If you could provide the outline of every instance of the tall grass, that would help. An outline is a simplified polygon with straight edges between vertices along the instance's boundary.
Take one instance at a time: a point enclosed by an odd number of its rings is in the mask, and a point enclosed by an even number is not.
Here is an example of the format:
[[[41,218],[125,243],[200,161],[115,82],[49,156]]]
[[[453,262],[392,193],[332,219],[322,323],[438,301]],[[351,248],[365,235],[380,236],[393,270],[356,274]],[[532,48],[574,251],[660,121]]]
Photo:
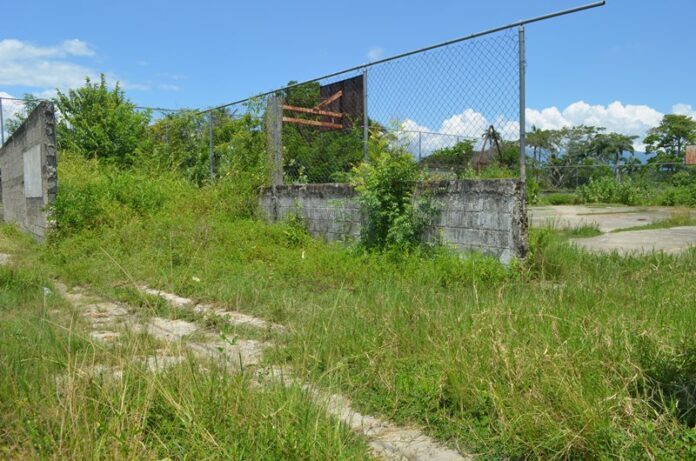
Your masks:
[[[487,458],[595,459],[682,459],[694,456],[696,437],[692,415],[695,390],[693,353],[696,342],[696,250],[679,256],[655,255],[632,257],[587,254],[564,243],[564,238],[551,231],[532,232],[529,260],[506,268],[482,256],[460,257],[442,249],[427,253],[366,252],[302,238],[293,227],[255,222],[251,201],[253,193],[234,181],[193,193],[184,186],[179,194],[169,194],[163,205],[144,214],[126,213],[116,224],[64,233],[47,247],[40,258],[50,271],[74,283],[88,283],[109,294],[128,280],[114,260],[135,279],[189,296],[224,303],[231,307],[286,323],[290,328],[273,360],[293,365],[299,374],[350,394],[358,407],[407,423],[417,423],[451,445],[481,453]]]
[[[87,339],[87,329],[78,315],[51,290],[50,283],[35,270],[0,267],[0,456],[4,459],[265,459],[363,459],[368,456],[364,444],[345,428],[328,418],[300,388],[277,385],[261,389],[251,385],[249,374],[232,374],[222,365],[197,361],[191,358],[161,374],[149,373],[138,359],[152,352],[144,338],[136,335],[120,346],[111,348],[96,345]]]

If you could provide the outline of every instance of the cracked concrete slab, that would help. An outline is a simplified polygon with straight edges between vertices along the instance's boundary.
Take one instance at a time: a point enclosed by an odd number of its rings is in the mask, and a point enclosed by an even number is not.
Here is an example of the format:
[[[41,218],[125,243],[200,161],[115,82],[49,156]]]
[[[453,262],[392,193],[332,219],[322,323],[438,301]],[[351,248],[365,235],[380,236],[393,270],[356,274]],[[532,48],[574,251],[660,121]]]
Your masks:
[[[355,431],[363,434],[369,441],[369,445],[378,456],[391,460],[438,461],[463,461],[472,459],[444,446],[419,430],[414,428],[402,427],[376,417],[362,414],[352,409],[348,400],[338,395],[331,395],[326,398],[319,397],[320,401],[325,399],[327,412],[343,422]]]
[[[212,339],[215,337],[210,336],[208,341],[202,342],[192,342],[187,345],[193,352],[202,357],[218,359],[222,358],[241,368],[259,364],[262,358],[264,350],[270,345],[262,341],[239,339],[230,342]]]
[[[119,332],[109,331],[92,331],[89,336],[93,340],[104,343],[112,343],[120,338],[121,334]]]
[[[97,302],[99,303],[88,304],[83,307],[83,316],[90,321],[93,326],[120,323],[128,317],[128,310],[120,305],[112,302]]]
[[[197,331],[198,327],[195,323],[182,320],[169,319],[158,317],[151,318],[146,327],[145,331],[156,339],[168,342],[180,341],[184,337]]]
[[[257,369],[254,374],[258,387],[268,380],[290,385],[299,385],[309,393],[316,404],[325,408],[326,412],[366,438],[375,457],[388,460],[443,461],[461,461],[473,459],[446,447],[416,428],[399,426],[381,418],[362,414],[354,410],[346,398],[336,394],[327,394],[308,384],[303,384],[286,368],[269,366]],[[209,333],[193,341],[185,337],[198,331],[199,327],[194,322],[156,317],[152,318],[144,325],[126,309],[113,303],[101,302],[86,304],[85,314],[92,320],[93,328],[109,318],[119,320],[126,319],[129,326],[138,331],[144,331],[156,338],[171,344],[179,342],[199,357],[221,360],[240,368],[260,364],[264,351],[272,344],[268,342],[235,338],[230,340]],[[160,296],[175,307],[194,308],[198,313],[226,316],[230,323],[265,328],[283,328],[277,325],[255,317],[205,304],[198,304],[189,299],[156,290],[147,289],[150,294]],[[185,358],[183,354],[172,355],[167,351],[158,351],[152,355],[133,359],[145,365],[148,370],[156,373],[182,362]],[[121,368],[96,365],[81,372],[92,376],[106,374],[114,378],[120,378],[123,372]],[[87,298],[81,293],[71,293],[62,286],[62,292],[79,302]],[[96,337],[107,337],[115,332],[96,330],[91,333]]]
[[[687,249],[696,245],[696,226],[685,226],[662,229],[639,230],[611,233],[589,238],[580,238],[571,240],[572,243],[589,251],[596,252],[616,252],[621,255],[640,254],[652,252],[663,252],[669,254],[675,254],[686,251]]]
[[[160,290],[150,288],[144,285],[139,287],[142,292],[146,294],[160,297],[169,303],[172,307],[181,308],[190,308],[195,312],[204,315],[215,315],[224,318],[229,324],[239,326],[248,326],[263,329],[269,329],[279,332],[286,330],[283,325],[276,324],[257,317],[252,316],[239,312],[229,310],[212,305],[213,304],[198,303],[194,300]]]
[[[529,207],[529,214],[530,222],[533,227],[539,227],[550,226],[560,228],[573,228],[588,225],[596,225],[601,232],[610,232],[620,229],[624,229],[648,224],[667,219],[677,214],[689,214],[696,218],[696,210],[686,208],[664,207],[601,206],[567,205],[555,206]]]

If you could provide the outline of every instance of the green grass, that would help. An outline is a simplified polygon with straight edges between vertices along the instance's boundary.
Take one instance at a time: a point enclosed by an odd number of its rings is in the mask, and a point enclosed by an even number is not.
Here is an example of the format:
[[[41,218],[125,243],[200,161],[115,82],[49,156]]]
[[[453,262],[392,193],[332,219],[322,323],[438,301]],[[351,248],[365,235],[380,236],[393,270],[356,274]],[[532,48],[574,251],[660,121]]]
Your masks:
[[[88,284],[110,296],[133,280],[198,299],[213,301],[287,325],[289,331],[277,339],[282,345],[269,359],[291,365],[298,374],[350,396],[357,407],[406,424],[415,423],[449,445],[481,454],[483,458],[596,459],[689,459],[696,453],[696,433],[691,396],[696,394],[695,334],[696,250],[677,256],[659,254],[636,257],[587,254],[566,244],[564,236],[550,230],[532,231],[529,260],[506,268],[491,259],[473,255],[463,258],[446,252],[370,253],[301,237],[293,227],[259,223],[249,212],[237,213],[223,202],[230,185],[195,192],[185,189],[147,215],[124,213],[118,225],[65,233],[45,248],[20,257],[20,262],[39,265],[70,283]],[[306,431],[306,426],[284,425],[280,431]],[[189,412],[202,403],[192,399]]]
[[[617,229],[611,232],[619,232],[639,230],[661,229],[684,226],[696,226],[696,219],[691,213],[684,213],[682,214],[674,214],[668,218],[662,220],[658,220],[645,225],[629,227],[630,228]]]
[[[557,232],[560,235],[569,238],[587,238],[602,235],[598,225],[595,222],[590,224],[585,224],[575,227],[558,229]]]
[[[299,387],[274,385],[261,389],[250,384],[250,374],[231,374],[221,366],[190,359],[162,374],[149,373],[135,359],[153,352],[152,340],[144,335],[128,335],[122,344],[106,348],[90,341],[80,315],[58,296],[39,264],[29,268],[0,266],[0,459],[249,459],[367,459],[365,444],[340,424],[325,415]],[[5,226],[0,243],[1,250],[19,249],[15,239],[24,240]],[[18,255],[19,260],[30,258],[37,249],[31,247]],[[122,379],[111,378],[109,369],[123,370]],[[103,366],[107,373],[89,374],[97,366]]]

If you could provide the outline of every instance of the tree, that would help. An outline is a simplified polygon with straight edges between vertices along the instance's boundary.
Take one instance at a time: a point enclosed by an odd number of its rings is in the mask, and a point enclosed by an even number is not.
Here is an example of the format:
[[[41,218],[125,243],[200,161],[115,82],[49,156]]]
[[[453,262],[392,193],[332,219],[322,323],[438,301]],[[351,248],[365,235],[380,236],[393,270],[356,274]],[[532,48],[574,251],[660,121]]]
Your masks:
[[[123,166],[131,165],[134,159],[134,153],[145,137],[150,118],[149,112],[138,112],[133,104],[127,99],[117,83],[111,91],[107,86],[106,79],[102,73],[99,83],[94,83],[87,77],[84,87],[74,90],[69,90],[67,94],[58,91],[56,105],[61,116],[58,126],[58,141],[61,148],[71,150],[88,158],[99,158]]]
[[[434,167],[446,167],[465,168],[470,162],[474,153],[474,141],[470,139],[464,139],[451,146],[444,147],[433,151],[430,155],[421,160],[421,164]]]
[[[545,148],[548,140],[547,131],[540,129],[533,124],[531,132],[526,133],[526,142],[528,146],[532,147],[533,157],[535,164],[539,164],[539,159],[538,155],[540,151]]]
[[[568,186],[571,182],[571,173],[575,185],[587,180],[586,170],[580,171],[577,167],[581,165],[591,165],[596,162],[592,152],[591,145],[596,136],[605,129],[596,127],[580,125],[581,126],[565,127],[559,130],[548,130],[548,155],[546,161],[549,171],[551,181],[557,186]]]
[[[664,116],[660,124],[649,131],[644,141],[647,153],[656,154],[650,161],[657,162],[682,163],[686,146],[696,142],[696,122],[690,117],[683,115],[669,114]]]
[[[633,143],[639,136],[630,136],[612,132],[610,133],[600,133],[595,136],[590,146],[590,150],[600,159],[608,162],[612,162],[614,166],[615,176],[618,181],[620,178],[620,172],[619,167],[621,162],[626,159],[622,156],[626,152],[635,153]]]
[[[13,134],[22,124],[31,113],[38,105],[42,101],[30,93],[25,93],[23,97],[24,107],[15,113],[12,117],[8,118],[5,124],[6,130],[9,135]]]

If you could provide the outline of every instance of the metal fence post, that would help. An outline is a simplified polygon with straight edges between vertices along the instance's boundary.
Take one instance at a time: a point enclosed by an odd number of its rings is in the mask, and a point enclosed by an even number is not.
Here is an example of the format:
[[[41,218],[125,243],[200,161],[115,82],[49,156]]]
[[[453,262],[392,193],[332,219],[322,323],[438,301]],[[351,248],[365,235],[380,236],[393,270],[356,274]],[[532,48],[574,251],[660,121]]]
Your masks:
[[[520,181],[524,183],[526,182],[526,129],[526,116],[525,112],[526,108],[526,94],[525,77],[526,71],[525,48],[525,34],[524,25],[520,25],[518,34],[519,36],[519,109],[520,150]]]
[[[275,187],[283,184],[282,136],[282,97],[274,94],[268,97],[266,115],[267,146],[272,166],[272,185]]]
[[[209,154],[210,182],[212,183],[214,179],[214,153],[213,132],[213,125],[214,121],[213,116],[213,112],[210,112],[209,117]]]
[[[369,135],[369,131],[368,104],[368,69],[366,66],[363,70],[363,148],[364,160],[367,161],[369,160],[368,142]]]
[[[4,132],[4,116],[3,111],[2,98],[0,98],[0,133],[1,141],[0,145],[4,144],[5,139]]]
[[[419,163],[421,161],[422,153],[422,133],[420,130],[418,133],[418,159]]]

